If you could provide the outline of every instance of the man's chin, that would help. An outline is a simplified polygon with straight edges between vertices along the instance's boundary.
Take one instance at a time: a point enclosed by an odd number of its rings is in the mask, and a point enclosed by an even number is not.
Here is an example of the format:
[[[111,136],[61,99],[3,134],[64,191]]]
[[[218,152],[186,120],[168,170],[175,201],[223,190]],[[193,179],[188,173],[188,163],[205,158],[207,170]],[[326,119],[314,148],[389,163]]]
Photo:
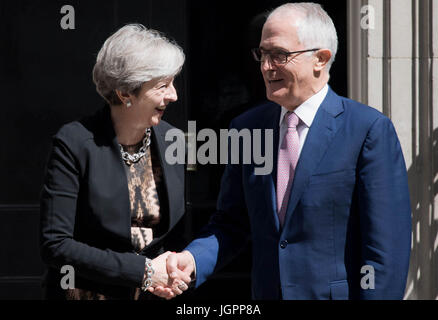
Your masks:
[[[267,99],[280,105],[284,104],[284,100],[285,100],[283,95],[276,94],[271,92],[267,92]]]

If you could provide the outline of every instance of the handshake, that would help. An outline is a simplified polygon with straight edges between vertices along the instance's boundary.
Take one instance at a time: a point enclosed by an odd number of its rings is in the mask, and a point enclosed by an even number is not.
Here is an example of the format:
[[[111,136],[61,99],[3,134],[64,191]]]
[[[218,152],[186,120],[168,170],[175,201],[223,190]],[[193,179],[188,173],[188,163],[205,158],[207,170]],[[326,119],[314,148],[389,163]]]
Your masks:
[[[191,253],[187,251],[183,251],[180,253],[171,252],[167,251],[151,261],[153,271],[151,278],[151,284],[147,290],[155,295],[168,300],[173,298],[181,294],[188,289],[190,283],[193,280],[191,276],[195,271],[195,261]],[[145,273],[145,279],[147,276],[145,271]]]

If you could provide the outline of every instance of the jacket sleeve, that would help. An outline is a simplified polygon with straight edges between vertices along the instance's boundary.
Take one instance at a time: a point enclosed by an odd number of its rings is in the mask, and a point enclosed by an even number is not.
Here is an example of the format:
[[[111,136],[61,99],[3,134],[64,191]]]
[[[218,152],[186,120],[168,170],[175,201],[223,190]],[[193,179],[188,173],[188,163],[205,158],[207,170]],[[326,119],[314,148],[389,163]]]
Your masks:
[[[391,121],[385,117],[381,117],[374,122],[369,131],[358,162],[358,188],[357,192],[358,198],[362,257],[361,266],[371,266],[374,271],[374,289],[371,285],[365,290],[361,285],[360,294],[360,299],[403,299],[409,265],[411,234],[411,212],[406,167],[399,141]],[[362,280],[371,275],[363,269]]]
[[[80,172],[82,165],[78,155],[81,150],[80,146],[84,142],[66,143],[73,138],[58,133],[53,140],[53,145],[47,168],[46,177],[41,196],[40,211],[41,218],[40,225],[41,254],[44,262],[50,266],[59,269],[64,265],[72,265],[76,274],[83,277],[108,284],[119,285],[131,287],[140,287],[143,278],[145,261],[144,257],[131,253],[116,252],[108,249],[104,250],[96,248],[75,240],[73,236],[74,232],[78,197],[81,188],[82,178]]]
[[[195,259],[196,267],[196,287],[200,286],[211,274],[224,266],[244,248],[250,237],[250,230],[242,183],[242,164],[231,164],[230,160],[231,154],[230,142],[228,145],[228,161],[221,182],[220,192],[218,198],[216,211],[212,215],[208,225],[203,228],[195,240],[190,243],[186,249],[191,252]],[[234,127],[233,122],[229,128]],[[241,158],[239,163],[242,163]]]

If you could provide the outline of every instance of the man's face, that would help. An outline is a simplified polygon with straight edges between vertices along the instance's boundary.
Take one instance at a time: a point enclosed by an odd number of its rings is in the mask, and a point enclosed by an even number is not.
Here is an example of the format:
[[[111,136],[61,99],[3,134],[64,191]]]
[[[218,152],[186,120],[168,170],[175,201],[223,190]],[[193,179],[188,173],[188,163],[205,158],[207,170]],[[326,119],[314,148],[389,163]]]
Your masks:
[[[309,98],[314,94],[313,89],[315,81],[313,68],[315,59],[307,53],[290,55],[287,62],[282,65],[273,64],[270,58],[266,58],[260,65],[261,70],[265,82],[267,98],[288,109],[293,110]],[[305,48],[299,41],[296,29],[291,18],[279,17],[273,17],[266,22],[263,28],[260,46],[260,50],[275,52],[277,51],[288,52],[311,49],[312,48]]]

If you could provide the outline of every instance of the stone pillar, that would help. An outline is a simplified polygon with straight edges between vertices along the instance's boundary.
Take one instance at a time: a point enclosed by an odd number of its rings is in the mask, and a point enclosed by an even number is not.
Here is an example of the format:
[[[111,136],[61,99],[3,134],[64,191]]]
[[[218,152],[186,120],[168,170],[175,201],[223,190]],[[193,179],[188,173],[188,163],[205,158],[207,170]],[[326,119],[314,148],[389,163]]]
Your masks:
[[[391,118],[395,126],[402,145],[408,171],[412,208],[412,220],[413,224],[410,268],[405,299],[438,299],[438,126],[438,2],[434,0],[348,0],[348,6],[349,94],[351,98],[372,106]]]

